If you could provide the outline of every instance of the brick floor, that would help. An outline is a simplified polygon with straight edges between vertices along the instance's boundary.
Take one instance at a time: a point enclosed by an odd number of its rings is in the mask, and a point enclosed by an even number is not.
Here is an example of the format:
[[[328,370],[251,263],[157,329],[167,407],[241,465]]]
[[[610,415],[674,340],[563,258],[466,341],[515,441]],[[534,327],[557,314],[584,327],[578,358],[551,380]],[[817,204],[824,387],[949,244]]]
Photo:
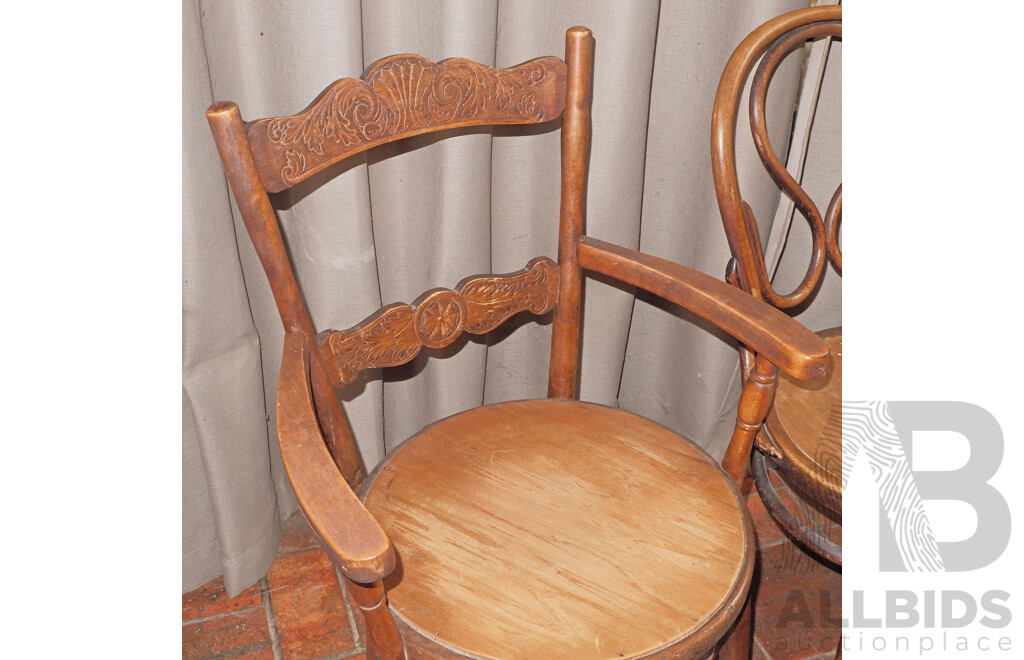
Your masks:
[[[343,584],[300,513],[287,520],[277,557],[266,578],[235,598],[228,598],[220,578],[182,597],[182,650],[184,659],[215,660],[230,658],[263,658],[269,660],[365,660],[364,628],[345,593]],[[803,552],[773,521],[754,491],[747,498],[761,549],[755,594],[753,659],[758,660],[832,660],[839,639],[841,602],[841,573]],[[794,502],[794,512],[833,538],[841,540],[841,525],[806,503],[773,473],[773,479],[785,502]]]
[[[790,539],[771,517],[755,491],[747,496],[748,507],[754,520],[760,551],[754,610],[755,641],[753,656],[754,660],[832,660],[840,641],[841,595],[841,573],[834,567],[811,556]],[[799,492],[791,488],[772,470],[770,476],[781,499],[799,519],[830,538],[841,542],[841,525],[821,508],[806,502]]]

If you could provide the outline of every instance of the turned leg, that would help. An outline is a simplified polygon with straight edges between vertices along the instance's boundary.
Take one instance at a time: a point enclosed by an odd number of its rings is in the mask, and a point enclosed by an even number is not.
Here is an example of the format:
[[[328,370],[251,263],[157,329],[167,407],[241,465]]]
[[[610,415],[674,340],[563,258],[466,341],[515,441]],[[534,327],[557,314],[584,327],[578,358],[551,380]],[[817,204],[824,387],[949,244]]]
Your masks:
[[[717,656],[718,660],[749,660],[752,655],[752,645],[753,637],[752,614],[753,605],[752,599],[749,595],[743,609],[733,627],[723,639],[719,646]]]
[[[403,643],[396,624],[388,607],[386,593],[381,580],[371,584],[362,584],[346,578],[346,583],[353,598],[365,619],[367,632],[366,654],[367,660],[402,660],[405,656]]]
[[[753,367],[743,387],[737,413],[736,423],[733,435],[722,462],[722,467],[740,487],[747,475],[755,437],[771,405],[778,375],[778,368],[759,355],[755,359]]]

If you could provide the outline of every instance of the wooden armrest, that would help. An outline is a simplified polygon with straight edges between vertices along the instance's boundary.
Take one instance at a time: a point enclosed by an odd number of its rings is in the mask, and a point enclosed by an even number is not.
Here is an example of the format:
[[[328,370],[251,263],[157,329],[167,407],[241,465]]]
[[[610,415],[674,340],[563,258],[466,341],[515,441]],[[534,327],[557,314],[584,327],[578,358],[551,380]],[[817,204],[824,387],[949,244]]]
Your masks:
[[[578,261],[581,267],[601,273],[644,289],[691,311],[714,324],[787,373],[798,379],[809,380],[825,375],[830,350],[824,341],[782,312],[744,292],[706,274],[674,262],[585,236],[577,244]]]
[[[395,555],[389,538],[348,485],[333,461],[322,436],[311,396],[307,350],[303,334],[299,332],[286,333],[277,396],[277,431],[283,462],[300,506],[308,521],[332,558],[347,578],[362,583],[372,583],[390,574],[395,565]]]

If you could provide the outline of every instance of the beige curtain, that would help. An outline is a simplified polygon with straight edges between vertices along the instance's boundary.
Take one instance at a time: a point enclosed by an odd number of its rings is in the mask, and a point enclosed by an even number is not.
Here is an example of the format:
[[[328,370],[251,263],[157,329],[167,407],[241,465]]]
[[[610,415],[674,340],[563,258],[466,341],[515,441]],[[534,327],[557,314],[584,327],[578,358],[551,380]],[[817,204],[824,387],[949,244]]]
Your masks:
[[[808,3],[792,0],[762,2],[574,0],[342,1],[226,3],[184,0],[183,591],[223,574],[228,592],[239,592],[263,575],[274,557],[281,521],[296,510],[274,439],[274,400],[283,333],[269,288],[229,195],[203,112],[215,100],[236,100],[246,119],[297,112],[338,77],[353,76],[387,53],[414,52],[436,60],[459,55],[504,68],[543,54],[563,55],[565,29],[586,24],[596,35],[593,132],[587,213],[588,234],[685,263],[721,278],[729,253],[714,197],[709,158],[710,111],[718,77],[731,51],[750,30],[769,18]],[[380,148],[295,188],[273,200],[316,329],[350,327],[385,303],[411,300],[431,286],[452,286],[468,274],[515,271],[536,255],[555,256],[558,205],[559,137],[556,125],[512,137],[512,130],[465,130],[448,139],[427,136]],[[591,278],[586,284],[581,398],[632,410],[664,423],[720,455],[734,415],[737,354],[732,342],[673,307]],[[424,354],[404,368],[365,374],[357,383],[339,391],[369,469],[392,448],[431,421],[484,403],[545,396],[550,324],[515,320],[487,338],[468,338],[439,353]],[[772,136],[782,150],[788,143],[802,66],[798,56],[776,78],[769,104]],[[767,236],[779,201],[778,191],[758,169],[751,148],[741,152],[745,191]],[[838,137],[821,158],[837,162]],[[833,308],[840,308],[834,292],[823,292]]]

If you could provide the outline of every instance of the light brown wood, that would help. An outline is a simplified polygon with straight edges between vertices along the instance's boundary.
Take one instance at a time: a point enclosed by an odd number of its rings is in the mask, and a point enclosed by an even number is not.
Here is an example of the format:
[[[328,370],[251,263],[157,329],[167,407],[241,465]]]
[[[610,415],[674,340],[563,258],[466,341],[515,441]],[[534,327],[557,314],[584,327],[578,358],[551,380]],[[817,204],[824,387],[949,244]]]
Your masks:
[[[842,188],[840,184],[824,214],[783,163],[769,141],[765,110],[769,84],[784,58],[802,50],[811,39],[829,40],[842,38],[842,7],[835,5],[798,9],[766,22],[745,38],[732,54],[721,77],[712,114],[711,147],[716,194],[733,259],[727,270],[727,282],[780,309],[791,309],[807,303],[819,286],[828,261],[841,271],[838,231],[842,210]],[[841,355],[832,365],[829,383],[795,385],[795,380],[784,378],[778,386],[773,407],[768,411],[765,431],[755,440],[759,451],[772,457],[785,476],[812,498],[837,513],[841,511],[841,420],[839,416],[841,389]],[[790,293],[782,294],[775,290],[764,261],[757,225],[751,207],[741,198],[735,153],[737,116],[746,107],[754,146],[768,174],[808,223],[811,237],[810,260],[801,280]],[[766,481],[768,472],[757,470],[758,490],[766,505],[783,527],[819,556],[841,563],[841,551],[824,537],[798,522]],[[730,474],[746,473],[751,447],[749,434],[735,433],[725,458]],[[752,377],[751,364],[762,357],[762,349],[741,340],[740,359],[743,373]],[[749,86],[749,103],[741,98]],[[790,372],[796,380],[805,379]]]
[[[348,578],[361,582],[374,582],[391,573],[396,561],[389,538],[341,477],[325,445],[319,428],[310,390],[309,364],[304,335],[299,332],[286,333],[277,397],[277,430],[283,463],[303,512],[334,561]]]
[[[245,127],[237,104],[230,102],[216,102],[206,112],[230,187],[233,193],[247,231],[266,274],[286,332],[298,331],[304,334],[310,346],[315,346],[315,333],[296,281],[273,208],[258,175],[257,161],[246,136]],[[350,485],[357,486],[362,482],[365,472],[346,417],[330,382],[321,354],[317,351],[311,361],[312,381],[317,413],[333,459]]]
[[[842,255],[838,240],[839,226],[841,221],[842,207],[842,185],[840,184],[834,194],[828,206],[824,220],[825,232],[825,246],[829,259],[838,271],[842,272]]]
[[[841,38],[842,7],[837,5],[802,8],[772,19],[749,34],[733,52],[722,75],[712,111],[711,152],[716,194],[732,256],[725,275],[729,284],[781,309],[790,309],[807,302],[820,283],[828,260],[841,271],[841,255],[838,245],[838,228],[841,217],[841,184],[823,217],[818,207],[778,157],[769,140],[765,109],[769,83],[785,57],[803,48],[809,40]],[[826,379],[812,382],[788,370],[773,389],[762,369],[764,349],[739,338],[740,366],[745,380],[735,431],[722,463],[733,478],[744,478],[750,465],[755,440],[760,453],[754,456],[756,485],[766,507],[784,528],[818,556],[841,563],[841,551],[826,538],[800,523],[776,494],[764,468],[764,453],[772,457],[787,479],[804,490],[812,499],[841,514],[841,354],[841,330],[835,336],[825,335],[832,358]],[[753,144],[768,174],[808,223],[811,236],[810,260],[801,280],[787,295],[776,291],[768,274],[753,209],[741,197],[735,151],[737,116],[747,106]],[[747,641],[737,637],[722,645],[722,659],[745,657]],[[749,103],[742,102],[743,91],[749,86]],[[749,629],[737,627],[736,633],[745,638]],[[764,417],[764,430],[757,436],[753,435]]]
[[[578,392],[580,348],[580,327],[582,272],[576,257],[576,243],[583,236],[587,164],[591,128],[590,117],[594,40],[589,28],[573,27],[566,33],[566,59],[568,70],[565,109],[563,113],[561,140],[561,192],[558,249],[558,260],[560,269],[559,302],[554,313],[549,369],[548,397],[562,399],[574,399]]]
[[[377,145],[433,131],[475,125],[520,124],[537,123],[556,118],[563,111],[566,63],[555,57],[539,58],[508,69],[497,69],[467,59],[453,58],[436,63],[420,56],[405,54],[384,58],[371,65],[360,78],[341,79],[324,91],[306,110],[294,116],[263,119],[251,123],[247,134],[259,164],[259,172],[268,192],[280,192],[337,162]]]
[[[718,87],[712,117],[711,149],[716,194],[733,258],[727,273],[728,282],[782,310],[806,303],[820,283],[828,259],[838,269],[842,268],[838,241],[838,227],[841,220],[842,189],[840,184],[823,217],[814,201],[787,170],[770,143],[766,125],[765,102],[772,77],[784,59],[812,39],[842,38],[842,6],[819,6],[792,11],[766,23],[747,36],[730,57]],[[777,433],[776,442],[758,440],[757,447],[777,460],[783,472],[794,477],[799,486],[816,498],[821,492],[824,504],[835,511],[841,510],[837,465],[841,462],[841,449],[832,441],[821,442],[821,429],[834,402],[827,392],[841,397],[841,372],[829,375],[831,386],[821,383],[793,387],[794,380],[810,380],[788,370],[791,379],[783,379],[775,395],[775,405],[768,414],[768,437]],[[808,223],[811,233],[811,252],[809,264],[800,283],[787,295],[774,290],[768,275],[753,212],[740,195],[735,150],[737,116],[743,107],[748,107],[754,145],[767,172]],[[740,469],[744,449],[750,450],[745,438],[734,435],[734,442],[727,452],[731,472]],[[752,352],[760,357],[764,350],[740,338],[741,363],[745,373],[749,371]],[[788,422],[780,424],[777,409],[781,406],[795,410]],[[750,103],[742,103],[742,94],[749,81]],[[795,403],[796,398],[817,390],[802,403]],[[831,369],[841,369],[841,360],[836,360]],[[826,470],[814,457],[832,466]],[[792,426],[794,433],[787,431],[786,425]]]
[[[714,324],[762,355],[770,362],[786,372],[803,379],[813,379],[824,375],[829,351],[825,343],[789,317],[741,292],[726,283],[683,265],[585,236],[578,245],[579,262],[585,268],[611,276],[621,281],[638,286],[682,306]]]
[[[624,411],[584,403],[549,400],[513,402],[475,409],[439,422],[414,437],[396,453],[370,485],[364,502],[398,547],[399,567],[385,582],[395,614],[438,641],[476,657],[565,658],[639,657],[675,643],[707,625],[718,628],[717,635],[703,641],[709,647],[739,613],[736,605],[726,618],[713,616],[746,588],[745,568],[755,553],[748,521],[738,491],[708,454],[662,426]]]
[[[781,458],[780,469],[801,488],[808,491],[835,513],[842,514],[842,433],[826,432],[831,418],[842,405],[842,329],[836,328],[819,333],[829,346],[833,361],[828,377],[812,382],[804,382],[784,376],[780,380],[776,393],[774,405],[767,417],[766,425]]]
[[[366,658],[370,660],[407,660],[401,633],[392,614],[389,610],[387,596],[382,582],[379,580],[370,584],[361,584],[348,579],[346,584],[366,624]]]
[[[751,130],[755,147],[766,170],[776,184],[794,203],[795,207],[806,220],[811,232],[811,259],[802,279],[791,294],[781,295],[775,291],[765,268],[753,214],[749,206],[744,201],[744,212],[748,234],[754,239],[753,268],[757,275],[765,300],[780,308],[788,308],[804,302],[817,285],[825,267],[825,229],[820,211],[812,199],[790,173],[772,148],[767,130],[765,108],[769,85],[776,70],[791,52],[803,48],[808,40],[829,35],[841,36],[841,23],[836,20],[825,20],[823,11],[816,14],[806,12],[804,24],[793,28],[783,34],[767,47],[751,80],[749,111]]]
[[[558,294],[559,267],[548,258],[535,258],[521,271],[504,275],[475,276],[464,279],[455,290],[435,289],[424,294],[412,304],[392,304],[380,310],[354,327],[344,331],[327,331],[321,334],[321,348],[328,361],[328,368],[335,383],[340,385],[354,382],[359,372],[366,369],[401,365],[413,359],[423,347],[440,348],[450,345],[463,332],[482,334],[490,331],[515,314],[524,311],[540,314],[550,311],[555,305]]]
[[[734,431],[729,445],[723,458],[722,467],[737,484],[741,483],[748,473],[750,454],[757,434],[772,403],[772,398],[778,377],[778,369],[762,355],[757,355],[752,368],[746,377],[738,406]]]

